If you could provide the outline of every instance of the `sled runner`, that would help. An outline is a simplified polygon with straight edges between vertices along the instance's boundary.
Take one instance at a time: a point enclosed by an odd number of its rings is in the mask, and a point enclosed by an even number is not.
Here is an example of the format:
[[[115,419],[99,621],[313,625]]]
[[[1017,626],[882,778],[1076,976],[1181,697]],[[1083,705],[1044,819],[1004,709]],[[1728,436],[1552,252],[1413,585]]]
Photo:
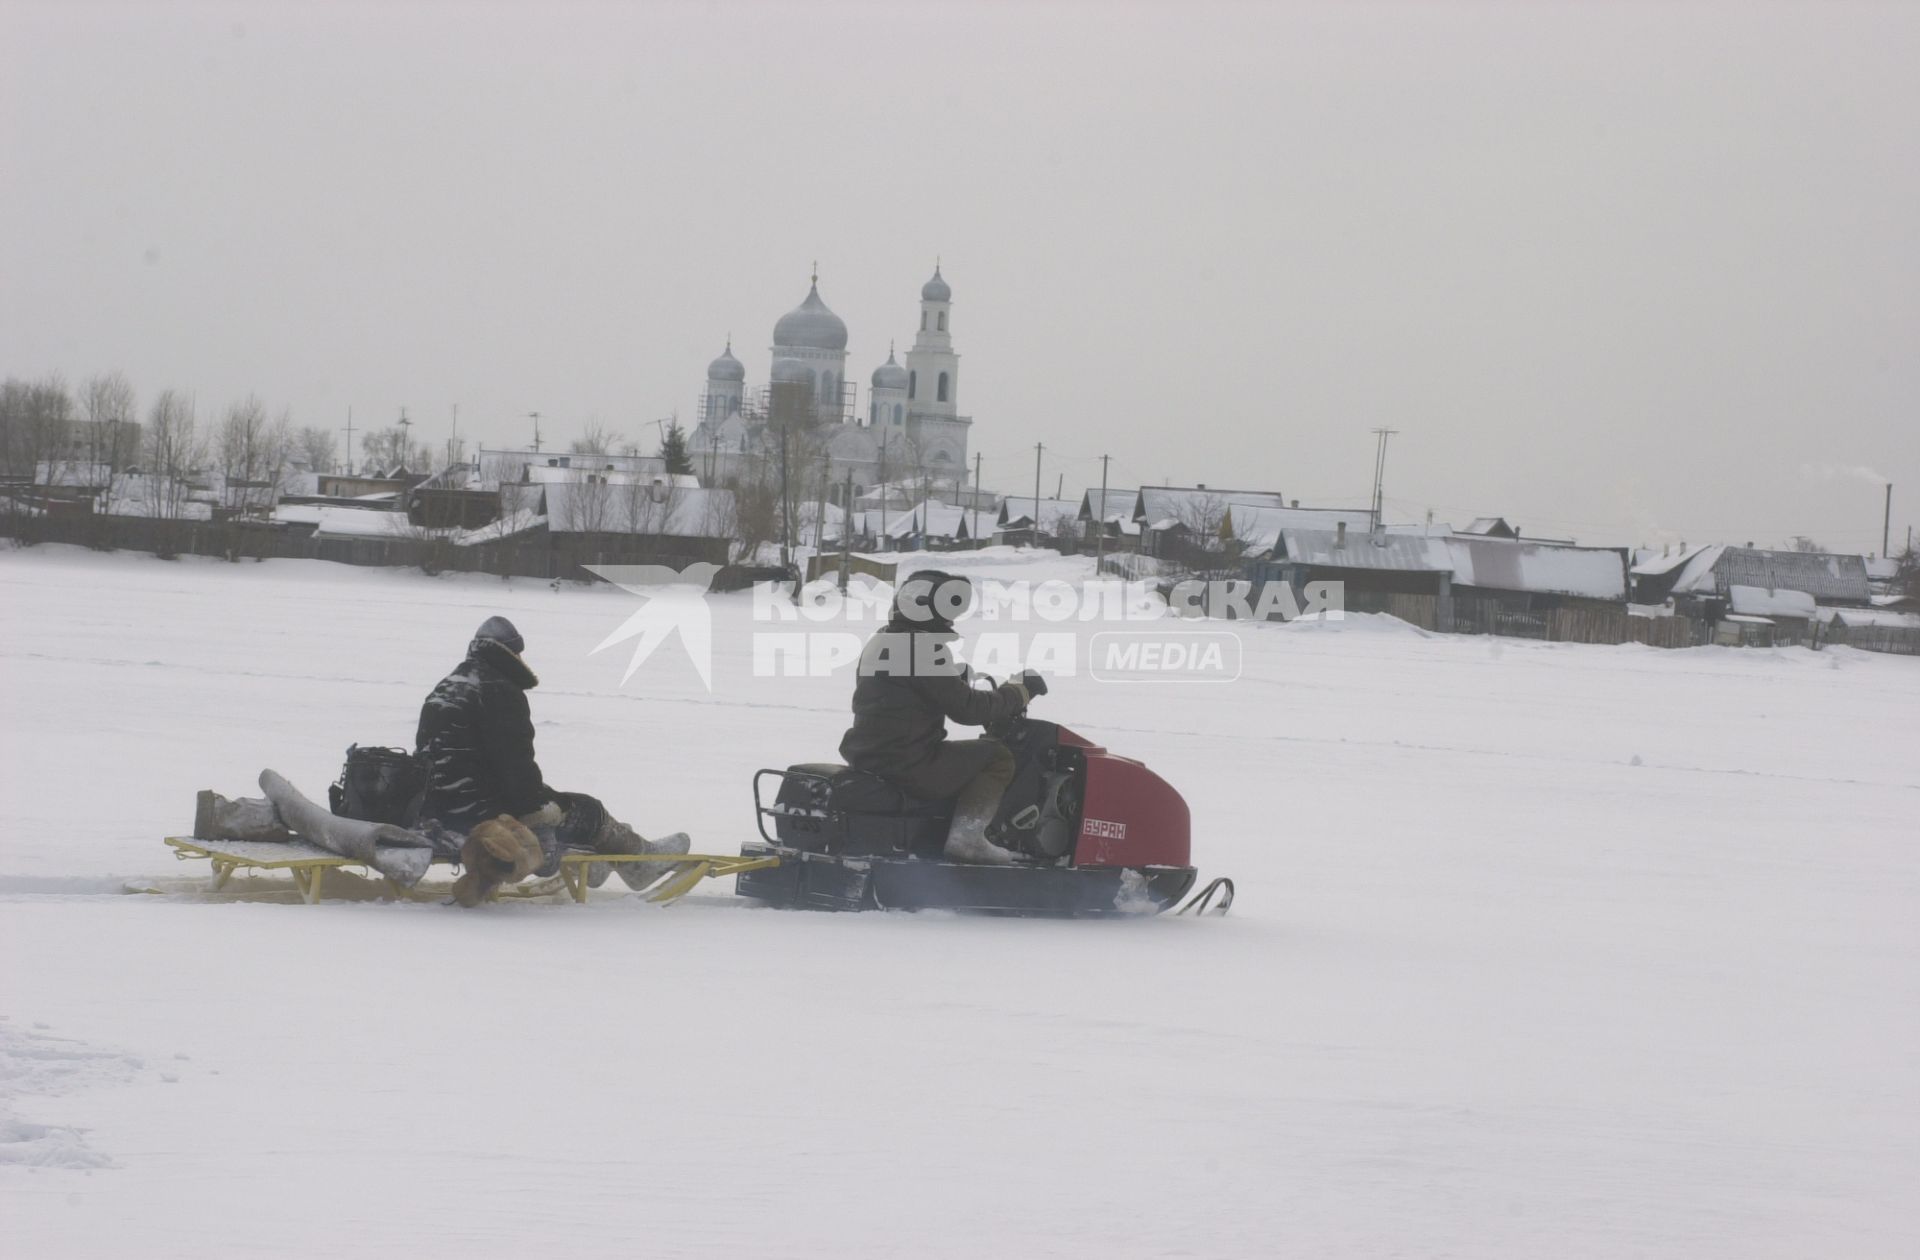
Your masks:
[[[367,863],[335,854],[303,840],[267,841],[212,840],[193,837],[166,837],[165,842],[181,860],[207,859],[213,868],[209,891],[222,891],[236,871],[287,871],[306,904],[315,904],[324,897],[327,873],[345,868],[374,869]],[[562,856],[557,882],[577,903],[587,901],[589,868],[594,864],[669,863],[674,867],[660,884],[643,893],[648,901],[665,904],[677,900],[706,879],[735,875],[776,864],[779,859],[773,855],[745,856],[689,854],[611,854],[577,853]],[[558,890],[554,881],[546,880],[504,887],[500,895],[507,898],[541,896]],[[424,894],[387,877],[385,884],[400,899],[421,899]],[[437,862],[432,865],[451,870],[453,863]]]

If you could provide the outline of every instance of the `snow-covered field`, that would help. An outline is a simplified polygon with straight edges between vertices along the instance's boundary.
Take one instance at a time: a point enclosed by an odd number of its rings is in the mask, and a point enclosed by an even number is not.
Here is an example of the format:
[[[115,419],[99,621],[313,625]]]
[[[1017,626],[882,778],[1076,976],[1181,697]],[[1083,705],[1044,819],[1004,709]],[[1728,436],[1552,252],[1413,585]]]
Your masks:
[[[1889,1257],[1920,1253],[1920,662],[1840,651],[1662,651],[1423,636],[1392,623],[1240,627],[1247,671],[1238,683],[1059,680],[1040,710],[1151,764],[1189,797],[1202,870],[1236,876],[1241,897],[1228,919],[1069,923],[756,911],[713,884],[671,909],[608,894],[592,905],[261,904],[119,894],[124,879],[187,876],[158,842],[188,825],[195,788],[243,793],[266,764],[320,793],[349,743],[410,743],[418,702],[490,612],[515,619],[544,682],[532,699],[549,780],[594,792],[643,829],[689,829],[702,849],[729,851],[749,834],[752,770],[831,756],[844,722],[846,683],[748,678],[749,597],[720,599],[714,695],[676,657],[621,683],[625,652],[588,653],[636,604],[625,593],[287,562],[237,566],[43,549],[0,552],[0,1236],[10,1256],[483,1255]],[[976,562],[1006,572],[1079,570],[997,554]]]

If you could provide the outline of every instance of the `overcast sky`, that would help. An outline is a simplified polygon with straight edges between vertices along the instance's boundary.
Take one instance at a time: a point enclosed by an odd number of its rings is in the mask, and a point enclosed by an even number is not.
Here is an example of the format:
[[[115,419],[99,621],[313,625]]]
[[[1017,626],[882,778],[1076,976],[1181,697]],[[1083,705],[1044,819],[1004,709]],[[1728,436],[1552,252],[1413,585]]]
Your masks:
[[[1375,426],[1393,426],[1386,494],[1401,519],[1504,514],[1528,530],[1600,542],[1813,537],[1847,550],[1879,547],[1882,478],[1895,481],[1895,538],[1920,510],[1920,5],[963,5],[39,5],[0,1],[0,374],[126,370],[145,400],[167,385],[195,390],[204,413],[252,390],[309,424],[386,424],[406,405],[422,438],[442,441],[455,402],[464,434],[522,444],[534,409],[563,442],[592,418],[653,444],[654,419],[689,413],[729,331],[754,383],[765,380],[772,323],[803,298],[817,257],[823,297],[850,325],[850,369],[860,381],[915,329],[918,291],[939,256],[952,287],[962,395],[989,488],[1031,493],[1034,441],[1046,442],[1045,484],[1094,485],[1107,452],[1116,486],[1165,481],[1281,491],[1315,505],[1367,502]]]

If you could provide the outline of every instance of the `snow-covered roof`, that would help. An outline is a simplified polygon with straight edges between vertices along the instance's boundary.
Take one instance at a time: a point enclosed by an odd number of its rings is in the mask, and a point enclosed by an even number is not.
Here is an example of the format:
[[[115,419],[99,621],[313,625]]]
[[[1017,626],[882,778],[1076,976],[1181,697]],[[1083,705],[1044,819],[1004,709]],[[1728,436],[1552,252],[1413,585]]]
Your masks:
[[[1891,628],[1920,629],[1920,613],[1875,607],[1865,608],[1848,607],[1844,608],[1820,608],[1818,617],[1824,622],[1839,622],[1848,626],[1871,626]]]
[[[1545,594],[1559,594],[1593,599],[1622,601],[1628,596],[1625,557],[1621,551],[1601,548],[1585,548],[1484,537],[1453,536],[1444,540],[1453,562],[1454,584],[1485,589]]]
[[[1100,520],[1109,523],[1118,522],[1137,525],[1133,516],[1133,508],[1139,492],[1137,488],[1123,489],[1109,487],[1104,493],[1098,489],[1089,489],[1083,494],[1078,518],[1084,521]]]
[[[686,488],[699,488],[698,478],[691,474],[670,474],[664,471],[664,460],[659,470],[642,469],[638,470],[613,467],[605,468],[577,463],[567,467],[529,465],[524,469],[527,482],[540,484],[583,483],[597,478],[605,484],[617,485],[648,484],[659,481]],[[577,462],[585,457],[573,457]]]
[[[1519,533],[1500,516],[1474,518],[1460,533],[1478,536],[1493,536],[1513,538]]]
[[[1730,587],[1728,595],[1731,611],[1737,614],[1770,617],[1812,618],[1815,614],[1816,604],[1813,596],[1797,590],[1769,590],[1765,588],[1737,584]]]
[[[502,511],[544,514],[553,533],[623,533],[705,538],[730,536],[733,526],[734,498],[730,490],[670,487],[639,483],[621,485],[576,482],[518,484],[508,483],[501,487]]]
[[[449,531],[447,535],[451,542],[460,546],[469,546],[498,541],[542,527],[547,524],[546,518],[531,512],[518,511],[508,513],[485,525],[474,529]]]
[[[1447,573],[1453,570],[1453,560],[1448,551],[1446,539],[1394,533],[1385,534],[1376,542],[1365,529],[1348,529],[1343,535],[1332,529],[1283,528],[1279,545],[1290,562],[1321,567]]]
[[[1349,528],[1342,536],[1337,530],[1288,528],[1281,530],[1281,543],[1274,554],[1295,563],[1320,567],[1450,573],[1455,586],[1539,594],[1558,594],[1605,600],[1626,599],[1625,559],[1620,551],[1451,535],[1429,535],[1411,530],[1384,532],[1377,541],[1364,529]]]
[[[996,527],[996,518],[993,512],[973,509],[929,499],[889,518],[887,533],[890,538],[902,539],[920,535],[942,539],[975,540],[991,537]]]
[[[414,532],[406,514],[398,511],[330,506],[319,506],[315,537],[382,537],[386,538],[407,536]]]
[[[1650,549],[1642,549],[1635,552],[1631,572],[1636,576],[1659,576],[1667,574],[1699,554],[1706,547],[1697,547],[1657,551]]]
[[[74,460],[39,461],[35,466],[34,484],[42,486],[83,487],[105,487],[112,479],[111,466],[105,463]]]
[[[997,516],[996,525],[1001,529],[1030,527],[1036,521],[1036,502],[1039,527],[1042,533],[1055,533],[1064,525],[1071,525],[1079,520],[1080,501],[1054,498],[1041,498],[1009,496],[1002,501]]]
[[[104,515],[140,517],[166,516],[176,519],[209,520],[212,516],[212,504],[202,499],[190,497],[192,489],[185,481],[174,481],[157,474],[123,473],[115,477],[99,511]]]
[[[1786,589],[1803,591],[1821,601],[1866,603],[1872,594],[1862,556],[1768,550],[1715,544],[1704,548],[1691,558],[1673,587],[1673,592],[1727,596],[1732,586],[1741,585],[1773,590]]]
[[[1312,530],[1337,530],[1339,523],[1344,522],[1350,535],[1355,531],[1366,532],[1371,520],[1370,509],[1269,507],[1252,504],[1229,504],[1224,508],[1234,538],[1256,553],[1271,549],[1277,541],[1281,530],[1292,528]],[[1414,528],[1389,526],[1389,532],[1425,532]]]
[[[1153,523],[1165,520],[1188,521],[1197,516],[1214,516],[1230,505],[1258,507],[1283,508],[1290,506],[1279,492],[1239,491],[1201,487],[1148,486],[1139,489],[1132,514],[1134,520],[1148,523],[1150,529],[1155,527]]]
[[[1726,544],[1710,544],[1699,548],[1686,556],[1671,589],[1672,594],[1699,594],[1712,595],[1720,593],[1713,571],[1721,556],[1727,549]]]

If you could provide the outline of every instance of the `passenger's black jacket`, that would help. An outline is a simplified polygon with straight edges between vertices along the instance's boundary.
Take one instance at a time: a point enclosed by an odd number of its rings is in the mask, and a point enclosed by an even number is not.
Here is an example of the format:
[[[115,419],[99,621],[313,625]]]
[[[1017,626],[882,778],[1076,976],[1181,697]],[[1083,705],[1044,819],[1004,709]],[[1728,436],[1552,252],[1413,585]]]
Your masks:
[[[460,831],[502,813],[518,816],[537,811],[552,798],[534,755],[534,734],[526,691],[537,685],[537,678],[515,652],[495,640],[475,639],[465,660],[434,688],[421,708],[415,748],[428,759],[430,780],[422,814]]]
[[[1023,692],[1011,681],[989,690],[976,689],[972,672],[953,658],[952,647],[958,636],[946,625],[920,626],[896,617],[870,640],[863,651],[852,703],[853,723],[840,743],[840,756],[853,768],[891,778],[907,775],[931,761],[946,739],[945,721],[980,727],[1018,713],[1024,708]]]

